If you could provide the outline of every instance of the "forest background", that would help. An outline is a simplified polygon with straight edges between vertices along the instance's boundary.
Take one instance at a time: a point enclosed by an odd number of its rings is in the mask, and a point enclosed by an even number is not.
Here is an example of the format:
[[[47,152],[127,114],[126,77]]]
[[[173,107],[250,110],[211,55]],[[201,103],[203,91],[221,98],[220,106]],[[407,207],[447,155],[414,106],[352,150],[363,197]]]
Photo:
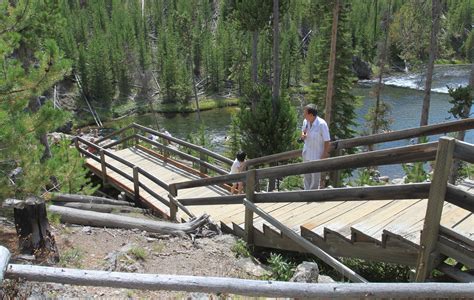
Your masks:
[[[1,171],[0,194],[19,197],[29,194],[40,194],[49,187],[57,185],[72,192],[85,188],[88,182],[76,163],[64,163],[79,160],[78,155],[66,147],[51,152],[46,135],[70,120],[77,125],[90,118],[87,101],[103,119],[119,116],[131,107],[140,112],[154,110],[153,105],[165,104],[177,108],[204,105],[203,97],[218,98],[223,95],[238,98],[241,109],[234,119],[232,150],[244,147],[252,158],[293,149],[296,138],[296,114],[290,103],[290,96],[302,94],[306,102],[317,103],[323,116],[326,102],[332,29],[336,23],[337,39],[334,76],[334,108],[330,128],[334,139],[353,137],[356,99],[349,91],[356,79],[353,69],[354,60],[366,62],[376,75],[397,70],[424,68],[435,50],[430,43],[433,22],[432,3],[440,5],[436,63],[472,63],[474,41],[472,13],[474,0],[413,1],[404,0],[339,1],[338,22],[334,23],[334,1],[311,0],[221,0],[132,1],[118,0],[87,1],[83,0],[13,0],[0,2],[0,79]],[[73,91],[74,109],[70,113],[55,109],[55,95]],[[375,117],[373,133],[384,128],[381,118]],[[376,116],[384,112],[374,109]]]

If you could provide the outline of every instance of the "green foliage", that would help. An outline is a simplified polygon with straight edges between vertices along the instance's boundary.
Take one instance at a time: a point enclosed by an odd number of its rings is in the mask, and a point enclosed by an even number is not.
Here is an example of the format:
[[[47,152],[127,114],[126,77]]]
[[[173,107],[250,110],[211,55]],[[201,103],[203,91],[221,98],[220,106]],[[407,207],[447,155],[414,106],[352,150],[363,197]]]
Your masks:
[[[281,281],[289,281],[292,277],[294,273],[296,268],[295,264],[286,260],[281,254],[277,254],[271,253],[270,257],[268,260],[269,266],[271,270],[271,279]]]
[[[0,2],[0,63],[1,67],[0,72],[0,174],[0,198],[11,197],[21,198],[27,195],[40,195],[50,183],[50,177],[55,173],[44,163],[44,147],[40,142],[38,138],[64,124],[69,114],[54,109],[51,103],[47,102],[38,108],[38,98],[67,73],[70,67],[70,62],[64,59],[62,53],[54,40],[57,28],[62,25],[64,20],[58,13],[58,7],[56,1],[20,1],[13,6],[10,1]],[[8,178],[16,170],[16,176]]]
[[[350,38],[347,27],[347,19],[348,7],[344,5],[340,12],[338,26],[337,50],[336,57],[335,78],[334,87],[335,85],[332,122],[329,124],[330,128],[331,137],[335,139],[345,139],[353,137],[355,133],[353,129],[355,125],[355,111],[357,100],[350,92],[353,80],[351,71],[352,61],[352,53],[350,45]],[[320,39],[316,51],[316,61],[308,62],[315,64],[315,73],[309,96],[309,102],[315,103],[318,107],[321,117],[326,104],[325,100],[328,81],[328,61],[330,50],[331,33],[332,23],[332,6],[328,4],[321,7],[324,11],[324,21],[322,25]]]
[[[231,125],[227,134],[228,139],[227,140],[227,151],[226,153],[227,157],[231,158],[231,159],[235,158],[236,153],[241,149],[241,143],[239,130],[238,123],[238,118],[237,120],[235,116],[232,117]]]
[[[343,257],[342,262],[349,268],[366,279],[370,282],[409,282],[409,276],[410,268],[407,266],[400,265],[388,263],[376,262],[365,261],[360,259],[344,258]],[[334,274],[332,278],[336,278],[341,275]]]
[[[456,118],[468,118],[472,106],[473,100],[472,88],[468,86],[464,87],[460,86],[456,88],[449,87],[448,92],[452,99],[448,101],[454,106],[448,111]]]
[[[375,169],[371,168],[364,168],[358,170],[358,174],[356,178],[354,181],[349,183],[349,185],[354,186],[365,186],[367,185],[372,186],[381,185],[383,184],[373,178],[376,176],[375,172],[379,172]]]
[[[421,162],[414,162],[416,163],[412,163],[402,164],[403,171],[406,173],[405,183],[412,183],[425,182],[425,181],[430,179],[431,178],[429,173],[425,170],[425,163]]]
[[[133,247],[127,252],[132,255],[137,259],[140,260],[145,260],[147,256],[146,250],[144,248],[138,247]]]
[[[56,226],[60,224],[61,215],[59,214],[57,214],[49,212],[48,211],[47,218],[50,224],[55,225],[57,225]]]
[[[60,258],[59,265],[62,267],[70,267],[81,268],[82,264],[82,261],[84,257],[84,254],[82,250],[77,248],[73,248],[62,252],[61,256],[60,254]]]
[[[277,113],[273,115],[270,90],[267,87],[259,86],[258,91],[260,101],[258,102],[255,113],[246,107],[245,102],[241,105],[241,108],[236,117],[240,131],[242,148],[247,154],[249,158],[258,157],[286,151],[293,149],[297,137],[295,133],[296,123],[296,114],[288,99],[284,96],[277,104]]]
[[[47,165],[55,173],[51,176],[55,176],[56,180],[60,185],[59,187],[61,193],[92,195],[98,188],[98,186],[93,186],[90,179],[87,175],[88,171],[84,166],[84,160],[80,155],[76,148],[70,146],[70,141],[63,139],[52,145],[51,149],[54,159],[48,160]]]
[[[303,177],[298,175],[294,175],[294,176],[286,176],[280,184],[280,189],[285,190],[290,190],[288,191],[295,190],[299,190],[303,189]]]
[[[231,248],[231,250],[237,258],[238,257],[244,257],[244,258],[252,256],[251,255],[251,254],[246,243],[242,239],[238,239],[235,243]]]

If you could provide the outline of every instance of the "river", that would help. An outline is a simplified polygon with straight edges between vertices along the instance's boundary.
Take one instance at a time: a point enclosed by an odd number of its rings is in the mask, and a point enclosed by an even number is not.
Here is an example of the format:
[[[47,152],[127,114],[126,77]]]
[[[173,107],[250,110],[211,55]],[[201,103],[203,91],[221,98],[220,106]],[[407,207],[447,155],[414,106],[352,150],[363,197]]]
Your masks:
[[[398,74],[384,79],[385,86],[382,92],[382,99],[392,106],[391,117],[393,121],[390,130],[397,130],[411,128],[419,126],[423,95],[424,83],[420,74]],[[470,65],[443,65],[435,67],[433,79],[429,120],[429,124],[435,124],[454,120],[448,112],[452,105],[448,102],[450,98],[447,92],[447,85],[455,88],[459,85],[467,86],[469,77]],[[234,107],[229,107],[201,112],[201,117],[205,125],[206,133],[210,138],[214,151],[222,153],[225,149],[225,137],[230,126],[232,114],[238,109]],[[175,137],[186,139],[189,133],[198,131],[196,112],[189,114],[156,114],[159,127],[167,130]],[[370,106],[374,105],[375,99],[370,95],[373,87],[373,81],[361,81],[353,90],[353,94],[361,97],[361,106],[357,108],[357,131],[363,130],[365,121],[364,117]],[[153,127],[155,123],[153,114],[129,117],[114,123],[114,127],[122,127],[134,122],[147,126]],[[386,175],[392,178],[403,177],[404,173],[401,166],[380,166],[381,175]],[[380,148],[396,147],[407,145],[411,142],[404,140],[382,144]],[[474,132],[471,130],[466,137],[467,142],[474,143]],[[430,141],[436,140],[440,136],[430,137]]]

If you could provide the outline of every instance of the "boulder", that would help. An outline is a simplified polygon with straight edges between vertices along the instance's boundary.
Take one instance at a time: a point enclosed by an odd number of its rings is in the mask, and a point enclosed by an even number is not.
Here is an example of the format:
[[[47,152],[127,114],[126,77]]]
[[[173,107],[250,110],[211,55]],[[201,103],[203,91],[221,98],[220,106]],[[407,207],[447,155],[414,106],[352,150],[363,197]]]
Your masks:
[[[306,262],[306,261],[297,266],[297,267],[293,276],[290,280],[290,282],[297,282],[314,283],[318,283],[319,269],[317,263],[311,262]]]
[[[358,57],[353,55],[352,60],[352,68],[358,79],[369,79],[371,78],[372,72],[369,63],[366,62],[362,60]]]

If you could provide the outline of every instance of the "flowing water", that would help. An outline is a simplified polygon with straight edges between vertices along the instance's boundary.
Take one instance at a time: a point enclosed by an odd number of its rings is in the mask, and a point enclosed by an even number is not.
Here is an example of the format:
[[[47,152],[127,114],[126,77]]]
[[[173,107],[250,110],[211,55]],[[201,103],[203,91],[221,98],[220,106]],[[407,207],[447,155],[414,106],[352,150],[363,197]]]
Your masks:
[[[382,92],[382,99],[391,106],[391,117],[393,121],[390,130],[397,130],[411,128],[419,126],[423,96],[424,83],[420,74],[402,74],[384,78],[385,87]],[[448,87],[456,87],[460,85],[464,86],[468,84],[470,65],[464,66],[437,66],[434,71],[429,118],[429,124],[435,124],[454,120],[448,112],[452,106],[449,102]],[[225,138],[230,126],[232,115],[238,109],[234,107],[224,108],[200,112],[205,127],[206,133],[210,139],[214,151],[222,153],[225,149]],[[156,114],[158,123],[161,129],[166,129],[175,137],[186,139],[190,133],[196,133],[199,129],[196,112],[189,114]],[[353,90],[353,94],[361,97],[361,106],[357,108],[357,131],[363,131],[365,122],[364,117],[370,107],[374,105],[376,99],[371,96],[374,81],[361,81]],[[152,113],[144,116],[132,116],[113,123],[114,127],[122,127],[134,122],[154,128],[155,121]],[[380,166],[381,175],[386,175],[392,178],[405,176],[401,166]],[[379,149],[403,146],[410,144],[409,139],[382,144]],[[467,142],[474,143],[474,132],[471,130],[466,137]],[[429,141],[435,141],[440,136],[432,136]]]

